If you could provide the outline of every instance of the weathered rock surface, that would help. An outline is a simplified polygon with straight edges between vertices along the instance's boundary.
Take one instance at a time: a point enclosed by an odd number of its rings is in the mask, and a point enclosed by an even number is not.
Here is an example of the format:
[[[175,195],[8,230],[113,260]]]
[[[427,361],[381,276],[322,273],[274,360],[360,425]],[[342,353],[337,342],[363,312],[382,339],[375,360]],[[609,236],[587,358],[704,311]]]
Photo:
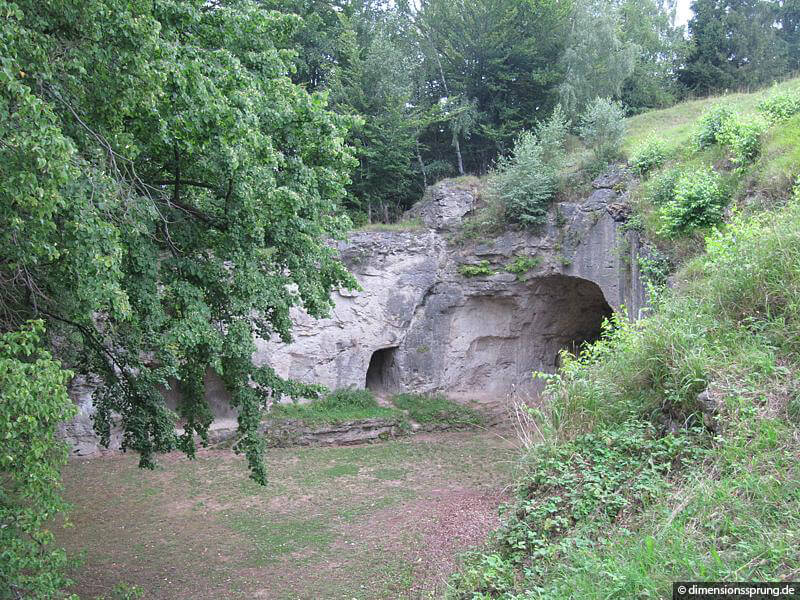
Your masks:
[[[410,215],[420,215],[430,228],[420,231],[392,233],[356,233],[340,248],[343,259],[360,283],[361,291],[340,293],[330,318],[316,321],[297,309],[294,341],[289,346],[261,340],[255,360],[270,363],[282,376],[334,387],[370,387],[380,391],[442,392],[451,397],[492,402],[516,390],[534,390],[530,372],[554,370],[559,350],[573,347],[598,335],[602,319],[624,306],[634,318],[645,303],[637,265],[638,240],[634,234],[619,230],[625,200],[622,173],[596,180],[592,195],[582,203],[562,203],[555,207],[550,224],[540,232],[510,231],[494,239],[464,244],[454,243],[453,235],[441,234],[457,216],[475,210],[475,193],[447,184],[434,187]],[[463,265],[489,264],[491,275],[465,278],[458,270]],[[519,259],[537,265],[527,273],[508,272]]]
[[[426,227],[440,232],[443,231],[457,229],[462,223],[464,218],[475,209],[477,202],[477,183],[471,182],[471,178],[463,178],[459,180],[447,180],[427,189],[425,197],[406,213],[407,219],[419,219]]]
[[[263,432],[269,444],[273,446],[284,447],[288,446],[349,445],[390,438],[403,434],[400,420],[374,419],[351,421],[330,425],[311,426],[295,420],[279,421],[270,421],[264,424]]]
[[[638,269],[639,240],[636,234],[620,228],[628,214],[624,172],[615,172],[594,181],[592,194],[582,202],[563,202],[553,207],[549,223],[538,232],[510,231],[494,239],[458,242],[456,227],[478,205],[475,191],[468,186],[445,182],[433,187],[410,213],[426,225],[419,231],[354,233],[348,242],[338,245],[343,260],[359,282],[361,290],[334,293],[335,306],[328,318],[315,320],[299,309],[293,310],[294,338],[290,344],[258,339],[254,362],[270,364],[282,377],[338,388],[371,388],[381,392],[443,393],[452,398],[495,403],[514,393],[536,393],[531,371],[554,371],[561,348],[573,348],[599,334],[601,321],[613,311],[625,309],[635,319],[646,304]],[[91,409],[83,407],[81,417],[65,434],[84,453],[92,449],[85,432],[85,416]],[[226,411],[225,390],[209,385],[209,401],[222,419],[236,416]],[[490,275],[466,278],[458,269],[469,264],[489,266]],[[520,265],[531,270],[518,273]]]

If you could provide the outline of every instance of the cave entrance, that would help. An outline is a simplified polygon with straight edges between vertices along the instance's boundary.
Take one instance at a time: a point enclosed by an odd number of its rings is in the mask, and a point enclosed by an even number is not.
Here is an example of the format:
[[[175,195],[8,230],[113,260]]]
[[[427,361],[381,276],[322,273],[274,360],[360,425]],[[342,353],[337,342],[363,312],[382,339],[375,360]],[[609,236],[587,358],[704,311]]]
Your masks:
[[[598,285],[590,281],[576,278],[561,277],[553,277],[549,284],[557,287],[562,293],[566,292],[556,304],[557,309],[554,315],[552,345],[553,358],[552,365],[557,368],[561,366],[558,354],[563,348],[575,355],[579,354],[584,344],[596,341],[601,337],[603,321],[611,317],[613,312]]]
[[[454,308],[443,346],[441,387],[450,397],[483,400],[490,402],[499,401],[511,394],[537,394],[541,388],[541,382],[531,378],[532,371],[554,372],[559,366],[559,352],[563,349],[578,353],[583,343],[599,338],[603,320],[613,313],[599,285],[587,279],[558,274],[535,278],[505,294],[496,293],[468,296],[461,305]]]
[[[379,393],[391,392],[395,390],[398,381],[397,372],[397,368],[395,356],[398,347],[390,347],[377,350],[372,354],[366,376],[365,388],[374,392]]]

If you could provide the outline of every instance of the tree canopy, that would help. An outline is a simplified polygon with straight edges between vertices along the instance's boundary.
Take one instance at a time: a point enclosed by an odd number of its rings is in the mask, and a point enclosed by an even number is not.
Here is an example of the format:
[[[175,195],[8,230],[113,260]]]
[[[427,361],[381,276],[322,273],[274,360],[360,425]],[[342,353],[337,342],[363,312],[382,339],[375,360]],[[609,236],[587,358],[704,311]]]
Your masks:
[[[692,7],[694,15],[689,24],[691,45],[681,77],[683,84],[692,91],[706,94],[720,91],[760,86],[784,75],[797,66],[796,25],[797,7],[790,2],[765,2],[761,0],[694,0]],[[795,44],[793,58],[790,50],[793,40]],[[785,22],[787,27],[778,27]]]
[[[290,338],[289,307],[300,304],[313,315],[323,315],[330,304],[330,290],[353,282],[324,238],[340,236],[348,224],[336,207],[346,193],[353,157],[344,140],[352,120],[327,110],[325,93],[309,92],[291,81],[293,53],[286,48],[301,23],[298,18],[270,11],[254,1],[158,0],[76,0],[56,3],[0,1],[5,23],[0,34],[0,179],[0,325],[11,331],[32,317],[44,318],[61,358],[78,370],[100,374],[104,383],[96,395],[97,426],[106,439],[116,421],[124,428],[124,447],[140,453],[142,466],[151,466],[154,453],[179,448],[192,455],[194,434],[205,436],[212,417],[204,396],[204,375],[209,368],[220,374],[239,414],[239,451],[246,453],[254,479],[264,482],[263,442],[256,430],[264,403],[276,395],[315,392],[281,379],[267,366],[253,366],[254,336]],[[177,411],[184,424],[184,435],[175,437],[175,417],[167,408],[160,390],[171,385],[179,387],[182,399]]]

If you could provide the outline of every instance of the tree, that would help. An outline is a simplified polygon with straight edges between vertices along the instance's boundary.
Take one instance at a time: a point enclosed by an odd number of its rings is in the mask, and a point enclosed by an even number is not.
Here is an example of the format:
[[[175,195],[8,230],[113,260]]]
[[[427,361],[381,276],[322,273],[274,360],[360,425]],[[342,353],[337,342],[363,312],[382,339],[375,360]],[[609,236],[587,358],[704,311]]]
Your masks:
[[[509,152],[520,130],[532,127],[547,116],[555,104],[554,88],[560,77],[556,65],[561,52],[570,4],[553,0],[509,0],[470,2],[463,0],[421,0],[417,7],[401,6],[415,33],[426,84],[420,89],[429,107],[445,102],[452,106],[472,107],[467,130],[459,123],[443,127],[440,121],[426,131],[421,139],[436,157],[453,156],[457,162],[460,153],[464,172],[485,173],[498,153]],[[452,111],[454,116],[468,114],[463,111]]]
[[[422,193],[422,174],[416,169],[418,136],[423,123],[422,111],[413,104],[414,84],[414,51],[408,47],[393,11],[385,11],[380,19],[359,13],[342,17],[343,30],[340,36],[338,67],[330,85],[332,105],[338,112],[356,117],[361,121],[352,130],[349,140],[355,149],[359,164],[354,172],[348,202],[351,207],[367,215],[367,220],[371,222],[379,208],[382,221],[389,222],[410,206]]]
[[[60,495],[60,469],[67,457],[66,445],[56,438],[57,426],[74,414],[75,408],[67,394],[66,385],[71,376],[42,346],[44,329],[41,320],[23,324],[19,330],[0,334],[0,598],[54,598],[67,583],[62,570],[67,564],[64,552],[51,546],[53,537],[46,525],[66,507]]]
[[[776,20],[779,25],[779,35],[786,45],[788,61],[789,61],[788,68],[793,71],[800,69],[800,0],[779,0],[775,3]]]
[[[179,448],[193,456],[195,434],[205,439],[212,415],[204,396],[204,375],[209,368],[219,373],[239,414],[238,452],[245,453],[254,479],[264,483],[263,440],[257,431],[263,406],[279,395],[315,394],[316,388],[281,380],[269,366],[253,366],[254,336],[290,338],[289,308],[300,304],[312,315],[323,315],[331,304],[330,290],[354,283],[324,238],[340,236],[348,225],[338,209],[354,162],[344,140],[350,121],[327,110],[324,94],[308,93],[289,79],[291,53],[285,50],[299,19],[271,12],[252,0],[87,0],[52,3],[0,0],[0,12],[6,20],[0,34],[0,269],[0,328],[9,332],[31,317],[43,318],[62,358],[74,369],[98,373],[105,382],[96,395],[96,427],[106,442],[112,425],[118,419],[124,430],[123,447],[139,452],[141,466],[152,466],[155,453]],[[183,436],[175,435],[176,415],[166,408],[160,389],[176,381],[182,396],[177,415],[185,422]]]
[[[635,45],[638,51],[632,72],[623,85],[619,98],[628,111],[636,113],[655,108],[662,108],[674,104],[680,96],[680,90],[676,80],[676,70],[682,62],[685,52],[684,27],[673,27],[675,15],[674,1],[666,2],[659,0],[624,0],[620,3],[621,33],[622,39],[628,43]]]
[[[689,24],[691,46],[680,79],[687,88],[698,93],[710,93],[731,89],[738,89],[762,85],[788,72],[787,44],[779,35],[775,23],[774,7],[772,3],[759,0],[694,0],[692,7],[694,15]]]
[[[620,35],[621,23],[618,8],[604,0],[581,0],[576,3],[571,19],[567,47],[560,60],[564,77],[558,89],[561,102],[568,115],[574,118],[581,114],[590,101],[597,97],[619,97],[623,86],[633,72],[640,49],[636,44],[625,40]]]

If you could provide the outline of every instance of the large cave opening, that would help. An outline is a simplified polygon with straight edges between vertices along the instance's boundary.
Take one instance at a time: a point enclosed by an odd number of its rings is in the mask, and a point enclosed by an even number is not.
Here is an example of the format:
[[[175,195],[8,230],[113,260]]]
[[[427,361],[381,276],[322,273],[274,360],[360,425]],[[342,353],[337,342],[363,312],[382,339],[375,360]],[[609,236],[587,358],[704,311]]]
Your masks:
[[[398,379],[397,366],[395,358],[397,347],[377,349],[371,357],[366,376],[365,388],[377,393],[385,393],[397,391]]]
[[[584,343],[596,340],[601,334],[603,320],[612,315],[612,309],[597,284],[588,280],[559,274],[533,279],[525,285],[499,293],[471,296],[453,312],[444,364],[445,386],[457,396],[498,400],[526,389],[536,393],[540,386],[531,378],[534,371],[554,372],[559,367],[559,355],[562,348],[576,354]]]

